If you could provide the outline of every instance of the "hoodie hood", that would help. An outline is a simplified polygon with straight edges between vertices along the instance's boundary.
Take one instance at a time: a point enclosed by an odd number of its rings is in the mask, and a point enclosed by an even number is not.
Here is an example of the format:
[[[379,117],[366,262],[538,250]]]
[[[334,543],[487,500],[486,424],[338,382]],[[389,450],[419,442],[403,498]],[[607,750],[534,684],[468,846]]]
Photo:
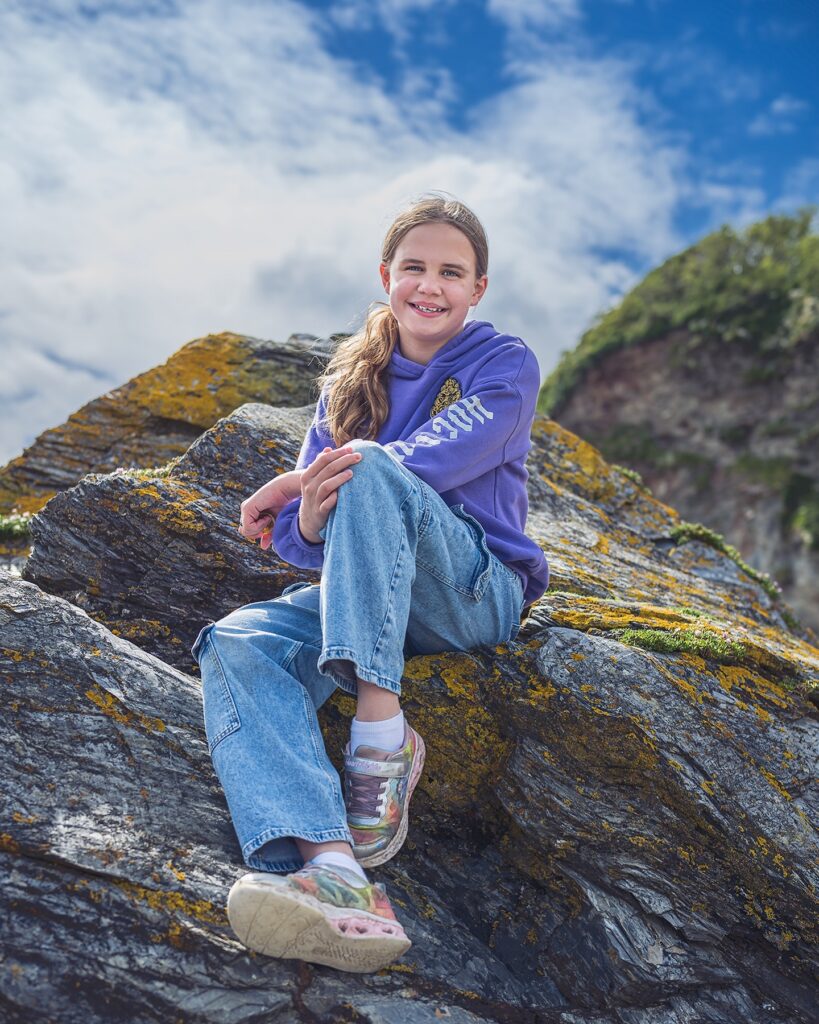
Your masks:
[[[392,373],[395,377],[414,379],[420,378],[424,373],[431,372],[450,371],[462,362],[467,351],[472,359],[477,355],[476,347],[491,341],[501,335],[490,322],[472,320],[466,321],[461,331],[450,339],[435,354],[428,364],[421,364],[408,359],[399,353],[397,345],[392,354],[390,365]]]

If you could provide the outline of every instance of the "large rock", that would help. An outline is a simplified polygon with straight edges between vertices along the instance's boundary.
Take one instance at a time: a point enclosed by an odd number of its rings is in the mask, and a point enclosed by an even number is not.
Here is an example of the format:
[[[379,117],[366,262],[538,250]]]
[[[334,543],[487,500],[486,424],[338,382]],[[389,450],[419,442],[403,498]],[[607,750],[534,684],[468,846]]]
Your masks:
[[[9,813],[2,841],[6,933],[2,996],[9,1020],[112,1021],[405,1021],[640,1022],[790,1022],[811,1020],[815,930],[816,847],[808,818],[818,810],[810,782],[818,735],[801,698],[757,673],[684,656],[660,657],[566,627],[530,628],[528,640],[505,648],[412,659],[405,678],[405,707],[429,740],[429,762],[416,797],[408,846],[381,871],[415,945],[401,961],[376,976],[352,976],[251,955],[234,942],[222,911],[227,888],[243,869],[224,803],[207,757],[197,682],[114,635],[68,603],[0,573],[1,674],[7,693],[1,749]],[[352,702],[341,696],[324,717],[330,750],[337,754]],[[813,651],[793,664],[811,671]]]
[[[284,406],[298,406],[316,400],[310,378],[320,372],[330,351],[330,343],[310,335],[294,334],[284,344],[227,332],[199,338],[183,346],[163,364],[153,368],[83,406],[63,424],[45,431],[19,456],[0,469],[0,515],[15,507],[20,511],[37,511],[54,494],[71,486],[88,473],[109,472],[117,468],[144,468],[161,466],[182,453],[207,428],[245,402],[259,401]]]
[[[276,596],[289,583],[301,578],[319,579],[278,560],[273,549],[264,552],[237,532],[242,500],[275,475],[293,467],[313,409],[276,409],[247,404],[206,432],[166,474],[131,472],[87,476],[76,486],[55,496],[31,522],[33,547],[22,575],[50,593],[69,599],[121,635],[187,672],[197,669],[189,650],[201,626],[240,605]]]
[[[285,585],[286,568],[235,534],[236,503],[256,485],[256,460],[271,452],[258,480],[292,466],[306,414],[248,406],[216,424],[169,473],[153,484],[121,474],[87,479],[49,504],[37,518],[30,575],[43,589],[5,578],[1,604],[11,809],[6,840],[13,942],[4,996],[22,1021],[30,1004],[48,1015],[75,990],[77,1020],[191,1020],[378,1021],[618,1022],[635,1024],[806,1022],[812,1019],[817,945],[817,796],[812,779],[819,733],[810,696],[819,672],[819,652],[787,618],[786,609],[726,555],[701,542],[675,543],[679,516],[604,461],[594,448],[542,416],[536,420],[530,461],[530,533],[546,548],[554,582],[513,645],[410,660],[404,675],[404,707],[429,744],[428,764],[414,802],[408,845],[377,877],[384,878],[415,944],[402,961],[372,978],[267,961],[237,948],[220,915],[224,895],[242,867],[198,729],[198,685],[43,590],[61,591],[118,630],[123,623],[121,594],[169,630],[135,630],[137,643],[183,665],[188,642],[203,621]],[[353,702],[338,695],[322,716],[330,752],[337,759]]]

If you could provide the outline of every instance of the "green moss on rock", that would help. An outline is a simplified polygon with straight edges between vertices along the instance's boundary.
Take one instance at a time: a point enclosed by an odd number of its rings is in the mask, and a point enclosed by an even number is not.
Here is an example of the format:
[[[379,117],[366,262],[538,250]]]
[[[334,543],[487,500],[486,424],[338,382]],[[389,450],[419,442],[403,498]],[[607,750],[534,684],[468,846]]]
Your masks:
[[[746,654],[745,646],[740,642],[730,640],[713,631],[697,628],[675,628],[670,630],[656,629],[626,629],[614,630],[610,635],[624,643],[647,650],[664,653],[683,652],[711,658],[722,663],[733,664],[740,663]]]
[[[760,573],[745,562],[738,550],[726,542],[721,535],[702,524],[683,522],[671,530],[672,539],[679,545],[691,541],[697,541],[707,544],[732,559],[743,572],[758,583],[772,599],[777,600],[781,594],[781,588],[768,574]]]
[[[616,470],[629,479],[639,487],[645,490],[649,489],[646,486],[640,473],[628,467],[617,464],[612,464],[612,469]]]

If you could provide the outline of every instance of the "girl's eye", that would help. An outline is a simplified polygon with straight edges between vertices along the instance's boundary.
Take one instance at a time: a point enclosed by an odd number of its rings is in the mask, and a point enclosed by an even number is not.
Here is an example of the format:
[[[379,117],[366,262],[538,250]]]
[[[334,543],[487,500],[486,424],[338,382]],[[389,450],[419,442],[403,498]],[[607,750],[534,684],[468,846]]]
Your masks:
[[[404,269],[409,272],[419,271],[423,273],[424,269],[421,265],[413,264],[407,264]],[[450,268],[446,268],[441,272],[445,275],[449,275],[457,278],[461,276],[460,272]]]

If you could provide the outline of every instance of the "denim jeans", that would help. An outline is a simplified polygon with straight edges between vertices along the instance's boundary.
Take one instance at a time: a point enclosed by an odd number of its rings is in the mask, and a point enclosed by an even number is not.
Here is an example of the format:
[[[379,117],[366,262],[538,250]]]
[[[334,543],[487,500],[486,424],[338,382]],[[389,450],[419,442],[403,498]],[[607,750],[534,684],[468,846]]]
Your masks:
[[[356,440],[350,445],[363,454],[352,475],[337,491],[337,501],[321,533],[325,543],[321,584],[296,583],[274,600],[251,603],[202,628],[191,650],[201,667],[205,725],[212,761],[225,793],[245,863],[258,870],[289,873],[304,864],[292,837],[314,842],[351,841],[339,778],[325,751],[316,711],[337,686],[355,695],[356,676],[399,694],[405,658],[421,654],[467,650],[483,644],[496,645],[517,638],[523,604],[522,579],[488,550],[482,525],[461,506],[448,507],[438,494],[374,442]]]

